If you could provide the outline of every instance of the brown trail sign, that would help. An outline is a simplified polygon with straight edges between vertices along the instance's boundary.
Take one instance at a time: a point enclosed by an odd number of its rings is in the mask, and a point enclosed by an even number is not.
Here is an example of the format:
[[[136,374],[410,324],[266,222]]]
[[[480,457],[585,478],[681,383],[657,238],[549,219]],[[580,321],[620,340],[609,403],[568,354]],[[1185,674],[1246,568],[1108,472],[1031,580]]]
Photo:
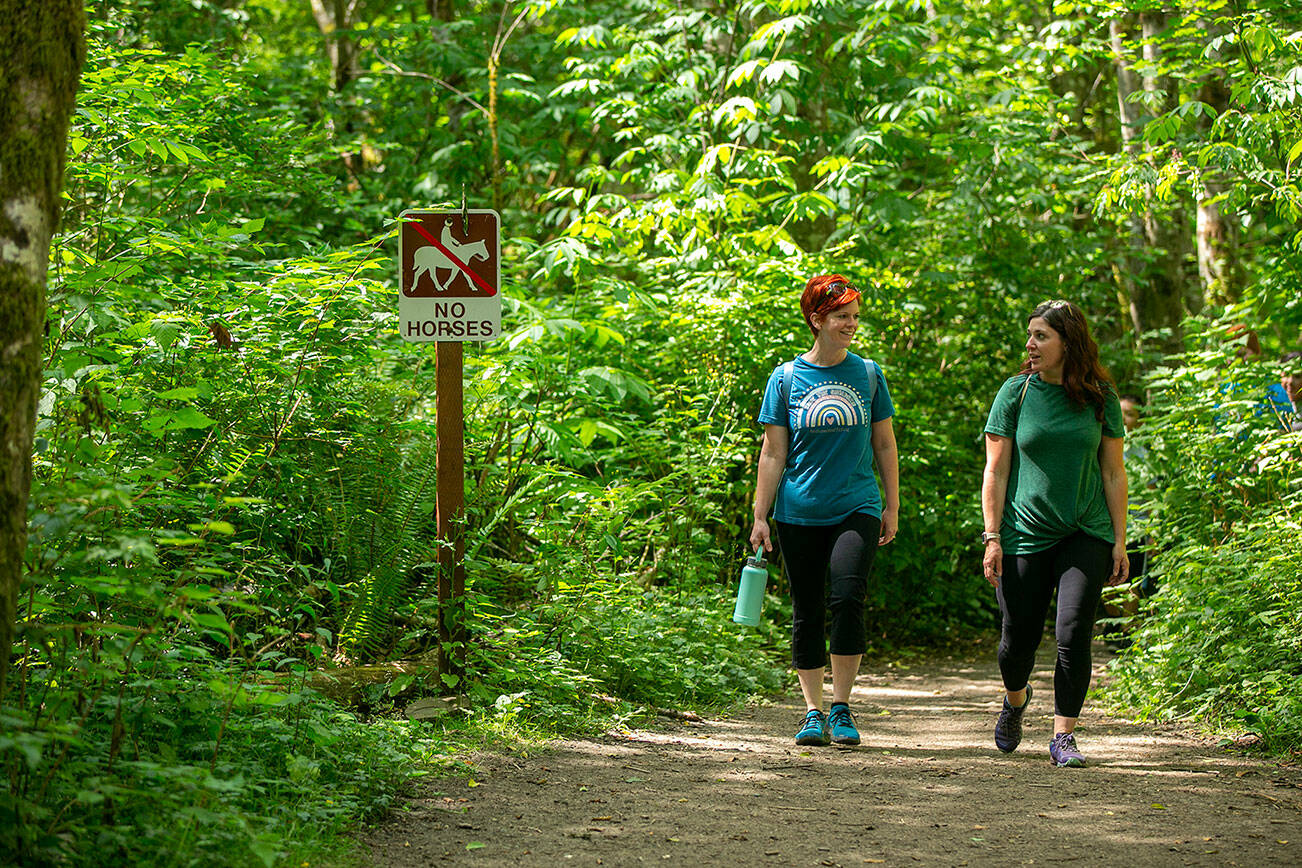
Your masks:
[[[464,475],[463,342],[498,338],[501,329],[500,262],[500,216],[492,210],[458,211],[404,211],[399,239],[400,333],[408,341],[436,341],[437,533],[440,544],[438,589],[439,609],[439,673],[460,676],[464,663]]]
[[[481,341],[500,336],[501,305],[500,288],[500,216],[490,209],[459,211],[404,211],[399,242],[400,303],[400,335],[407,341]]]

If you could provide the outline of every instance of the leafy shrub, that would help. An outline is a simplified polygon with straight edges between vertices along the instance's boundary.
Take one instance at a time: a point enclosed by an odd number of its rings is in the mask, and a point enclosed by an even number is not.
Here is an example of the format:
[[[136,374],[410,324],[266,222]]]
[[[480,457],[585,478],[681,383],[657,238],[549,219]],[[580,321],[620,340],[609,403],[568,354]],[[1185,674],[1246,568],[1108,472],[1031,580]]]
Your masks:
[[[1298,750],[1302,743],[1302,548],[1298,547],[1302,481],[1296,469],[1302,453],[1302,434],[1282,432],[1264,400],[1266,387],[1276,379],[1272,365],[1237,361],[1223,337],[1242,310],[1221,320],[1190,321],[1192,349],[1153,373],[1148,382],[1153,396],[1136,440],[1147,452],[1142,473],[1132,480],[1132,494],[1142,520],[1135,534],[1147,532],[1157,541],[1151,571],[1160,585],[1157,595],[1146,602],[1132,649],[1115,663],[1112,698],[1152,718],[1195,717],[1221,729],[1255,731],[1276,751]]]
[[[110,691],[83,681],[67,668],[29,671],[29,686],[54,705],[6,711],[0,754],[13,787],[0,794],[0,846],[26,864],[269,865],[338,848],[337,836],[359,818],[377,815],[393,803],[416,764],[450,751],[422,724],[362,720],[313,693],[259,682],[248,670],[223,666],[199,646],[177,646],[161,655],[148,641],[136,647],[137,669]],[[81,712],[60,713],[58,702],[76,699]],[[194,677],[201,670],[208,681],[197,683]]]

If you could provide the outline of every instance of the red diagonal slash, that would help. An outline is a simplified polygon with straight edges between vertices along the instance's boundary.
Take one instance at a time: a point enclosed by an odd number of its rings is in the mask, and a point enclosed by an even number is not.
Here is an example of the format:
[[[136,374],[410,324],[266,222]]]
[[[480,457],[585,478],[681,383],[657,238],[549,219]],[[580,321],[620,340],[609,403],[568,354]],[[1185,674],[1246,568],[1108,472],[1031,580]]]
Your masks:
[[[410,221],[410,225],[418,231],[429,243],[433,245],[446,255],[454,264],[468,276],[489,296],[497,295],[497,289],[493,287],[484,280],[466,264],[432,236],[419,222]]]

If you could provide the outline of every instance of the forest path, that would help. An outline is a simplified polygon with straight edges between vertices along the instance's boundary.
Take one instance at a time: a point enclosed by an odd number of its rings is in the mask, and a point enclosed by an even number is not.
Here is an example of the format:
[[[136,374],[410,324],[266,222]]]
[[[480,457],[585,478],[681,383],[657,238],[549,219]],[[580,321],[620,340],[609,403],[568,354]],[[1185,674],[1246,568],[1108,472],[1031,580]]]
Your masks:
[[[646,864],[881,865],[1134,864],[1146,866],[1302,865],[1302,769],[1234,755],[1176,730],[1102,716],[1087,706],[1077,737],[1091,765],[1084,769],[1054,769],[1046,756],[1052,721],[1052,669],[1044,653],[1031,684],[1037,688],[1021,748],[1009,756],[994,750],[991,731],[1000,704],[994,660],[943,658],[861,672],[851,700],[864,743],[854,748],[801,748],[792,742],[804,704],[795,693],[730,717],[558,743],[527,757],[478,754],[474,778],[442,778],[363,839],[376,866],[477,865],[637,865]]]

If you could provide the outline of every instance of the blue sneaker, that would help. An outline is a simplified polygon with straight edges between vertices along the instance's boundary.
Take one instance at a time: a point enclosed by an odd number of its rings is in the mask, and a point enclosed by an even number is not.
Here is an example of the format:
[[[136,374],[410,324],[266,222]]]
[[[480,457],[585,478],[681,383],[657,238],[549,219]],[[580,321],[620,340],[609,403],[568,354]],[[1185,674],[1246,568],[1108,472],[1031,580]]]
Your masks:
[[[1022,724],[1024,712],[1029,705],[1032,695],[1032,690],[1029,683],[1026,688],[1026,699],[1020,707],[1014,707],[1009,704],[1006,695],[1003,702],[1003,707],[995,727],[995,739],[996,745],[1000,751],[1007,753],[1014,751],[1020,743],[1022,736]]]
[[[820,710],[809,710],[803,720],[801,728],[795,739],[797,745],[806,746],[824,746],[829,744],[830,736],[826,718]]]
[[[828,719],[831,731],[831,741],[836,744],[843,745],[859,745],[860,737],[847,704],[839,703],[833,703]]]
[[[1057,767],[1084,767],[1086,763],[1085,759],[1077,747],[1073,733],[1056,733],[1050,744],[1049,749],[1051,760]]]

